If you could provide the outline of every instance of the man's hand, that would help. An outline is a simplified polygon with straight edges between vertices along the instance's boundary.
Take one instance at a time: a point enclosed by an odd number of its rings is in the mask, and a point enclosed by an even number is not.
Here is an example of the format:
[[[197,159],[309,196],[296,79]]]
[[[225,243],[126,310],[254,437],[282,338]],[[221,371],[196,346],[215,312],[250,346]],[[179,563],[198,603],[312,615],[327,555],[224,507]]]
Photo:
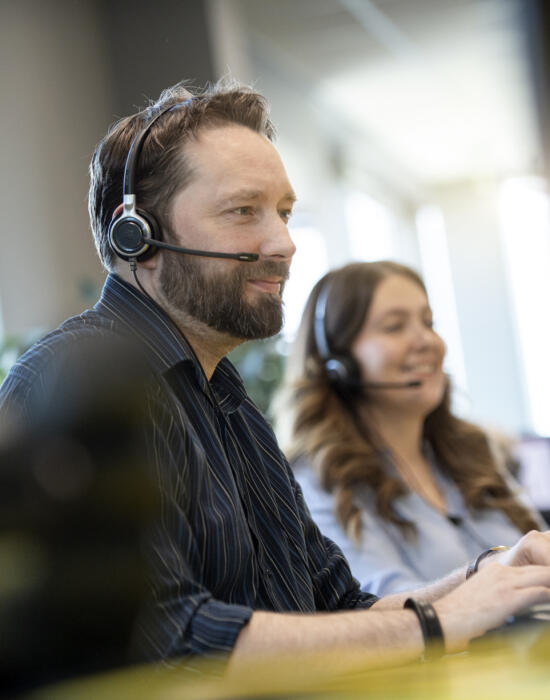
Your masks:
[[[463,650],[470,640],[480,636],[489,630],[499,627],[514,613],[532,605],[550,602],[550,566],[533,564],[507,566],[495,560],[499,554],[489,559],[480,571],[450,593],[436,602],[434,606],[439,617],[443,630],[447,652],[452,653]],[[512,549],[519,548],[512,557],[516,563],[529,556],[546,557],[545,561],[549,560],[550,541],[547,536],[535,545],[532,535],[541,533],[529,533]],[[521,542],[530,542],[529,547]],[[512,550],[503,554],[511,554]]]

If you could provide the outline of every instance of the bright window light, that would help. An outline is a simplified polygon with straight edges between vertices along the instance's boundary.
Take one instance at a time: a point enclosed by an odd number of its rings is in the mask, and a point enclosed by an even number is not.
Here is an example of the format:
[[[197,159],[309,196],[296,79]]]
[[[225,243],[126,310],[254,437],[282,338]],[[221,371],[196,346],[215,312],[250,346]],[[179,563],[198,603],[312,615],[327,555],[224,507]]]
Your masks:
[[[373,261],[393,258],[395,254],[395,240],[394,230],[395,222],[390,212],[381,204],[363,192],[352,192],[347,197],[345,210],[351,255],[353,259],[364,261]]]
[[[291,236],[296,246],[296,250],[291,267],[290,277],[286,284],[284,293],[285,307],[285,322],[282,333],[284,338],[289,342],[293,340],[298,329],[304,307],[310,292],[316,282],[328,269],[328,259],[325,241],[321,232],[310,226],[295,226],[290,229]]]
[[[416,222],[423,277],[425,282],[434,316],[436,330],[445,341],[447,348],[445,360],[445,370],[452,378],[454,387],[458,390],[453,393],[453,408],[462,415],[467,415],[471,406],[467,400],[468,385],[466,369],[457,311],[444,219],[440,209],[434,206],[424,206],[419,209],[416,216]]]
[[[550,199],[541,179],[533,177],[512,178],[505,182],[501,188],[499,202],[501,229],[510,284],[516,328],[521,354],[532,427],[537,434],[550,436],[550,325],[547,318],[548,304],[550,297]]]

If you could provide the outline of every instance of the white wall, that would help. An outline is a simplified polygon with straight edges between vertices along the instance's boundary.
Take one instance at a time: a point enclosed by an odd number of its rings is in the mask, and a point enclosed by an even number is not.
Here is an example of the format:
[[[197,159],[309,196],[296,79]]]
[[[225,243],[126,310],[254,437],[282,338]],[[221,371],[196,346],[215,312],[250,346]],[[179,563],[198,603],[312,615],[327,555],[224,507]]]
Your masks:
[[[469,389],[470,414],[473,419],[514,431],[530,429],[520,366],[517,341],[512,320],[512,310],[500,230],[497,182],[480,183],[455,183],[434,193],[443,213],[447,233],[451,267]]]
[[[0,149],[2,153],[0,197],[2,220],[0,235],[0,300],[5,333],[18,333],[34,327],[49,328],[89,304],[82,287],[99,287],[103,276],[89,233],[86,198],[88,185],[87,166],[93,147],[105,128],[106,96],[109,92],[102,59],[104,53],[94,14],[93,2],[71,2],[67,0],[24,0],[0,5],[0,90],[3,102]]]
[[[239,2],[224,0],[224,11],[231,13],[239,29],[228,43],[232,50],[218,55],[218,65],[232,69],[232,56],[238,55],[235,65],[245,73],[245,80],[253,76],[256,87],[268,96],[279,135],[278,145],[298,195],[298,212],[306,211],[325,238],[330,266],[336,266],[349,261],[351,252],[346,238],[345,193],[352,189],[363,190],[390,207],[400,221],[397,258],[420,269],[419,247],[414,222],[416,210],[426,203],[440,207],[445,220],[448,250],[458,315],[468,392],[458,403],[471,419],[510,431],[530,430],[530,426],[511,311],[498,222],[496,184],[483,185],[459,182],[426,191],[373,142],[368,142],[321,103],[314,91],[314,76],[305,75],[301,67],[292,64],[280,50],[241,25],[247,20],[239,15]]]

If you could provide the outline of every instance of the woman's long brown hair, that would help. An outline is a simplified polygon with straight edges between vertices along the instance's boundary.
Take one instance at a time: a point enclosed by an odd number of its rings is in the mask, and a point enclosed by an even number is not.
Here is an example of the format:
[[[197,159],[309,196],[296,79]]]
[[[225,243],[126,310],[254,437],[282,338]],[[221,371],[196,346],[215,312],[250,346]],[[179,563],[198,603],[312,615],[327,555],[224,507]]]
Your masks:
[[[315,309],[320,291],[329,285],[324,325],[328,345],[334,355],[351,358],[350,348],[368,313],[374,292],[380,282],[388,276],[401,275],[415,282],[426,292],[422,279],[412,269],[394,262],[384,261],[372,263],[354,263],[330,272],[318,282],[310,294],[288,365],[282,399],[291,416],[290,439],[287,451],[291,459],[304,455],[311,463],[324,489],[334,494],[336,515],[344,530],[357,541],[361,538],[360,508],[355,501],[354,492],[358,485],[368,485],[376,495],[376,505],[379,515],[400,527],[406,536],[416,533],[415,524],[399,517],[393,507],[395,499],[407,492],[407,486],[397,476],[393,476],[384,469],[384,452],[366,425],[359,423],[357,406],[359,399],[358,393],[340,391],[328,378],[315,341],[314,322]],[[478,427],[454,416],[450,409],[450,389],[448,385],[442,401],[427,417],[424,424],[424,439],[430,444],[440,469],[454,481],[468,507],[474,509],[501,509],[521,532],[539,528],[530,512],[514,496],[492,453],[486,434]]]

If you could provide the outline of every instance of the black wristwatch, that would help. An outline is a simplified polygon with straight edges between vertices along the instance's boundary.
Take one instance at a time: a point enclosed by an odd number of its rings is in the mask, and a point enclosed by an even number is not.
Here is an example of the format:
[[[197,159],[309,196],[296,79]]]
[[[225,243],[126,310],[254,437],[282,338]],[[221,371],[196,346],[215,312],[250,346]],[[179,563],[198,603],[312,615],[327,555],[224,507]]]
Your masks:
[[[418,618],[424,639],[425,647],[423,658],[425,661],[441,658],[445,653],[444,637],[442,628],[436,612],[434,608],[430,603],[408,598],[405,602],[403,607],[414,611]]]

